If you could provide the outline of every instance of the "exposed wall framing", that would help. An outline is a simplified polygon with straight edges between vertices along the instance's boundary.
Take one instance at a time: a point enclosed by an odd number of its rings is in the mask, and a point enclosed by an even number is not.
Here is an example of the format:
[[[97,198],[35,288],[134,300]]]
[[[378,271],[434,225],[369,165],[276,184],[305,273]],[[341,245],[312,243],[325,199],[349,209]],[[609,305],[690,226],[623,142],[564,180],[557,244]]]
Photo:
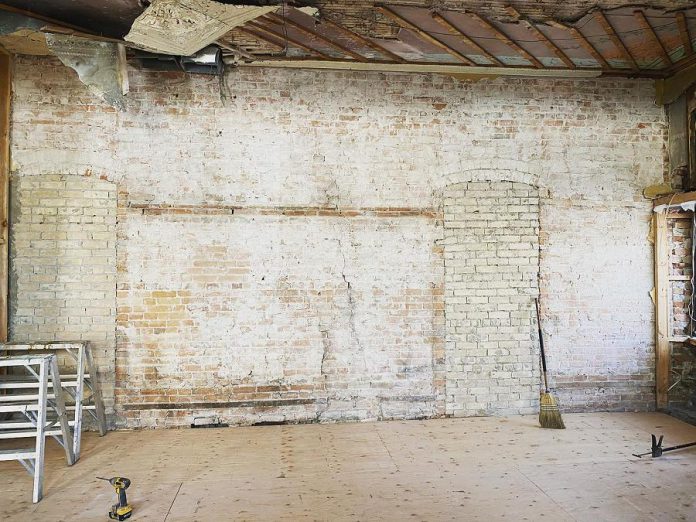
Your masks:
[[[669,329],[669,283],[668,278],[669,272],[668,265],[669,255],[667,235],[667,213],[656,213],[653,218],[655,237],[655,304],[656,326],[656,402],[658,408],[666,408],[668,403],[667,391],[669,387],[670,362]]]
[[[8,265],[8,210],[9,178],[10,161],[9,154],[11,95],[11,82],[12,60],[11,56],[5,53],[0,48],[0,342],[7,341],[8,330],[7,325]]]

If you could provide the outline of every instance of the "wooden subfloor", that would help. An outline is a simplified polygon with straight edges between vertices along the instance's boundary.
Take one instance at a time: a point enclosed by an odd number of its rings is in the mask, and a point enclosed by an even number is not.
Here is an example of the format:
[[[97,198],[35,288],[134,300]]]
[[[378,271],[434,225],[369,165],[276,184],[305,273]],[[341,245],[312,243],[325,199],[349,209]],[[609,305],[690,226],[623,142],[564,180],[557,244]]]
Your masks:
[[[17,462],[0,462],[0,512],[3,520],[24,521],[103,520],[116,495],[108,484],[94,477],[122,475],[134,481],[127,493],[135,509],[133,520],[180,521],[264,520],[508,520],[589,521],[696,520],[696,449],[672,453],[658,459],[636,459],[631,453],[649,449],[650,433],[664,434],[666,446],[696,440],[696,428],[662,414],[600,413],[565,415],[566,431],[541,430],[533,417],[446,419],[441,420],[325,425],[275,426],[219,429],[112,432],[103,438],[86,433],[82,458],[72,469],[65,466],[60,449],[51,440],[46,465],[45,499],[37,505],[31,504],[30,477]]]

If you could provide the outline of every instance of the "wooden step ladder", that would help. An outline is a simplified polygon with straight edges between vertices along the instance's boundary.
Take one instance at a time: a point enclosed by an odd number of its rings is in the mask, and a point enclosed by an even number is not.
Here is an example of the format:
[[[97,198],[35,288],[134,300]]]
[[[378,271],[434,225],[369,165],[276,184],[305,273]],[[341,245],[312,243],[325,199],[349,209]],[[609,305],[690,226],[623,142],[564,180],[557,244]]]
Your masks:
[[[4,350],[8,354],[65,353],[74,361],[76,367],[74,373],[61,375],[62,381],[62,389],[66,392],[73,403],[66,406],[67,411],[73,413],[68,425],[72,428],[73,446],[76,461],[80,458],[83,420],[83,412],[87,412],[95,419],[97,427],[101,436],[106,435],[107,427],[104,407],[89,345],[87,341],[55,342],[48,341],[27,343],[13,342],[0,345],[0,350]],[[16,389],[35,390],[37,386],[37,382],[24,376],[0,375],[0,393],[5,389]],[[22,429],[28,426],[24,420],[14,419],[0,423],[0,428],[12,426],[16,429]],[[0,408],[3,403],[3,396],[0,395]]]
[[[64,448],[68,465],[73,465],[75,461],[73,442],[64,401],[57,362],[55,354],[0,356],[0,369],[24,372],[27,379],[36,382],[36,393],[17,393],[15,389],[5,388],[0,405],[0,414],[21,414],[26,420],[21,428],[17,425],[6,427],[0,425],[0,439],[20,439],[35,438],[34,448],[22,449],[0,449],[0,461],[18,460],[33,477],[33,492],[32,499],[34,503],[39,502],[43,495],[45,440],[46,436],[53,436]],[[49,380],[51,389],[58,393],[49,393]],[[49,412],[53,414],[53,419],[49,418]]]

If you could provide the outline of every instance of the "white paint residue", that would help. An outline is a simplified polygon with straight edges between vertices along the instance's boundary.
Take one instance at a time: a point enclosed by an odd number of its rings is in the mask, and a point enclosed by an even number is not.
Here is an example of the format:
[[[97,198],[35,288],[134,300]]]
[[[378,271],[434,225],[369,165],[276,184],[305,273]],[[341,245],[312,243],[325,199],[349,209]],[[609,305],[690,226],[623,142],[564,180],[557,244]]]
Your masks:
[[[671,204],[673,205],[665,204],[657,206],[652,210],[656,213],[661,213],[666,211],[670,209],[680,209],[683,211],[692,211],[692,212],[696,210],[696,200],[691,202],[687,202],[679,204]]]

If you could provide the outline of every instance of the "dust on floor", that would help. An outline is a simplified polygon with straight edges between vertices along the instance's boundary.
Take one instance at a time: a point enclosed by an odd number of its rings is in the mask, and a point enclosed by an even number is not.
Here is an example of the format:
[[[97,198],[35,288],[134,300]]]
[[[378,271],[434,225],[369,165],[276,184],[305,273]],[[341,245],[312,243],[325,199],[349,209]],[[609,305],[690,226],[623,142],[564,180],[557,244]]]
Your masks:
[[[0,509],[5,520],[107,520],[106,513],[116,497],[112,487],[95,477],[127,476],[133,483],[127,494],[134,508],[133,521],[300,520],[510,520],[589,521],[696,520],[696,448],[670,453],[658,459],[632,457],[633,452],[649,450],[650,433],[665,434],[665,446],[696,441],[696,428],[659,413],[596,413],[564,415],[567,430],[541,430],[534,417],[474,418],[347,424],[114,432],[101,439],[94,433],[85,434],[81,460],[71,468],[66,467],[61,449],[52,440],[48,445],[44,498],[37,506],[31,503],[31,478],[17,462],[0,462]]]

